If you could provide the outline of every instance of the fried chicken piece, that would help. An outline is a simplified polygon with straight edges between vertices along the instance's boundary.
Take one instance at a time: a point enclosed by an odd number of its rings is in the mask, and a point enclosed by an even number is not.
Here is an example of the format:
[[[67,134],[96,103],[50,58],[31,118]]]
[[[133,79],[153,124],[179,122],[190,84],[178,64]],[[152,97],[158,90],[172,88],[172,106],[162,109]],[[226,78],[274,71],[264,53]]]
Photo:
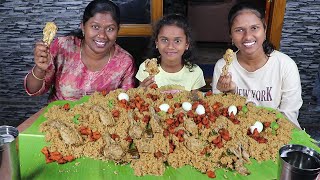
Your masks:
[[[72,145],[79,145],[83,144],[83,140],[81,136],[78,131],[74,128],[62,122],[57,120],[52,120],[54,121],[50,121],[46,122],[47,125],[52,127],[58,129],[59,132],[63,141],[67,144]]]
[[[47,22],[44,29],[43,30],[43,40],[47,46],[51,46],[50,45],[53,40],[58,29],[54,22]]]
[[[231,64],[234,57],[234,53],[232,49],[227,49],[224,55],[223,56],[223,57],[226,62],[226,63],[222,70],[222,75],[227,75],[228,71],[228,69],[230,65]]]
[[[184,134],[184,136],[183,136],[185,140],[184,144],[187,149],[192,152],[195,153],[195,154],[200,152],[204,147],[204,145],[203,145],[201,140],[197,139],[193,136],[189,136]]]
[[[102,123],[106,126],[111,127],[115,125],[116,123],[115,119],[113,118],[112,113],[108,110],[107,110],[100,106],[96,105],[93,108],[93,110],[99,113],[99,116]]]
[[[146,70],[149,74],[150,75],[155,75],[159,73],[161,71],[158,68],[157,59],[155,58],[151,58],[153,59],[147,59],[145,62],[145,69],[146,67],[145,72]]]
[[[125,154],[124,150],[122,148],[116,141],[112,139],[109,133],[106,133],[103,137],[106,143],[106,144],[103,150],[104,156],[108,157],[109,159],[117,161],[121,159]]]

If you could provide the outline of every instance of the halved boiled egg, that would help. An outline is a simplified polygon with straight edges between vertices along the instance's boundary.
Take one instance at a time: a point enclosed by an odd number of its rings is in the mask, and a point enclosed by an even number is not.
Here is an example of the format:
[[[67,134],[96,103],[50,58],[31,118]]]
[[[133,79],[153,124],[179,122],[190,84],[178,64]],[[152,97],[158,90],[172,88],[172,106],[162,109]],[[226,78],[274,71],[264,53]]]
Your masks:
[[[124,93],[120,93],[118,96],[118,100],[120,101],[124,99],[127,101],[129,101],[129,97],[128,94]]]
[[[254,125],[250,127],[250,131],[252,135],[254,131],[254,129],[258,129],[256,130],[260,133],[263,129],[263,124],[261,122],[257,121],[256,121]]]
[[[257,121],[256,121],[254,125],[256,127],[257,127],[258,132],[260,133],[263,129],[263,124],[261,122]]]
[[[234,116],[235,115],[237,114],[237,107],[233,105],[231,105],[230,107],[229,105],[228,111],[229,117],[231,114],[232,112]]]

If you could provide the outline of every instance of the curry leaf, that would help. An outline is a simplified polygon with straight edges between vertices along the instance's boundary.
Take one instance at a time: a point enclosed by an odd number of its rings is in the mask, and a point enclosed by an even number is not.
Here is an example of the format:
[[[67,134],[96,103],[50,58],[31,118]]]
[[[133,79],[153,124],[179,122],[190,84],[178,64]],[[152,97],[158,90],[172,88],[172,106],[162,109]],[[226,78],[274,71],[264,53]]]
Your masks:
[[[113,108],[115,102],[113,101],[115,100],[109,100],[108,102],[108,106],[111,108]]]
[[[78,119],[80,116],[80,114],[78,114],[73,117],[73,121],[75,124],[79,124],[79,120]]]
[[[242,108],[242,112],[247,113],[248,111],[248,110],[247,106],[243,106]]]

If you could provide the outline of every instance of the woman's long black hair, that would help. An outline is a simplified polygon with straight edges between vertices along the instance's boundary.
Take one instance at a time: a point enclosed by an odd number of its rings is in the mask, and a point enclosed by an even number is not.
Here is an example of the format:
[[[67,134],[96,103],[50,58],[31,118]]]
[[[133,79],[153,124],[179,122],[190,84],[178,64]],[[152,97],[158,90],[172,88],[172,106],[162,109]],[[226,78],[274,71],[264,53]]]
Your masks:
[[[109,0],[92,0],[86,7],[83,16],[82,21],[83,25],[91,18],[98,13],[110,13],[110,14],[115,22],[116,22],[119,29],[120,25],[120,12],[119,8],[116,4]],[[78,29],[68,33],[68,35],[73,36],[75,36],[81,39],[84,39],[83,33],[81,29]]]
[[[251,11],[262,21],[264,29],[266,29],[265,15],[264,11],[260,8],[258,8],[255,4],[248,2],[242,2],[233,6],[230,10],[228,16],[229,34],[231,34],[231,29],[233,22],[234,19],[239,15],[241,11],[245,10],[249,10]],[[264,53],[268,56],[275,50],[275,46],[266,38],[262,45],[263,47]]]
[[[153,28],[153,34],[151,38],[149,46],[149,50],[147,54],[147,58],[153,58],[157,57],[159,65],[161,61],[161,56],[157,48],[156,47],[156,43],[155,43],[158,37],[160,31],[164,26],[168,26],[173,25],[178,27],[184,30],[189,46],[182,56],[182,63],[191,71],[194,66],[196,66],[196,64],[194,64],[195,60],[194,53],[194,44],[191,31],[191,28],[185,16],[178,14],[168,14],[158,21],[154,27]]]

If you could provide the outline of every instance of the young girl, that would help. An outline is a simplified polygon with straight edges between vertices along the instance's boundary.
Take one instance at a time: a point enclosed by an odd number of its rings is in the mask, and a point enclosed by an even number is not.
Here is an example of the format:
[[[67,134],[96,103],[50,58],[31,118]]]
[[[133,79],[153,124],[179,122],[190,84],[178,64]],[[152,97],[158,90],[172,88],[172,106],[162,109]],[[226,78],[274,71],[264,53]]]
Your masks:
[[[301,86],[298,68],[294,61],[288,56],[274,49],[274,47],[266,38],[266,26],[263,12],[254,5],[250,3],[240,3],[232,7],[229,13],[228,17],[230,37],[238,50],[229,68],[230,74],[222,75],[222,68],[226,63],[224,59],[221,59],[216,63],[213,76],[213,92],[232,92],[247,97],[256,102],[256,105],[274,108],[279,110],[285,115],[294,123],[299,126],[297,119],[299,110],[302,104],[301,91]]]
[[[150,52],[149,58],[156,58],[159,72],[154,76],[149,74],[146,70],[146,61],[141,64],[136,77],[140,82],[140,86],[146,87],[156,83],[159,87],[167,85],[178,85],[183,86],[186,91],[195,90],[205,86],[205,80],[201,68],[193,63],[194,59],[192,51],[193,49],[193,44],[191,36],[191,31],[189,24],[184,16],[176,14],[171,14],[166,16],[165,16],[156,24],[151,42]]]

